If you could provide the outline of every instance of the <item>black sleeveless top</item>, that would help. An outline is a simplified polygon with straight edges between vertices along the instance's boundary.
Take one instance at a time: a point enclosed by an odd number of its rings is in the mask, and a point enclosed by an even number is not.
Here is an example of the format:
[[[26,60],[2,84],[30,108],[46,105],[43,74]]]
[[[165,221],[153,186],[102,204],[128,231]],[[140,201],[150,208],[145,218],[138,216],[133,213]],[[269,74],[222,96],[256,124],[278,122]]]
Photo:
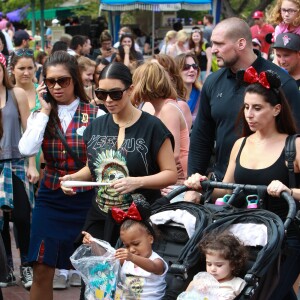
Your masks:
[[[240,156],[246,142],[247,138],[244,138],[236,158],[236,166],[234,174],[234,179],[235,183],[241,184],[260,185],[269,185],[272,180],[278,180],[287,186],[289,186],[289,180],[288,169],[285,163],[285,157],[284,148],[279,158],[270,166],[266,168],[260,169],[249,169],[241,166],[240,161]],[[265,209],[266,209],[276,214],[284,221],[287,215],[288,211],[288,204],[282,199],[268,195],[264,201]],[[289,236],[296,235],[295,229],[292,224],[289,228],[288,233]]]

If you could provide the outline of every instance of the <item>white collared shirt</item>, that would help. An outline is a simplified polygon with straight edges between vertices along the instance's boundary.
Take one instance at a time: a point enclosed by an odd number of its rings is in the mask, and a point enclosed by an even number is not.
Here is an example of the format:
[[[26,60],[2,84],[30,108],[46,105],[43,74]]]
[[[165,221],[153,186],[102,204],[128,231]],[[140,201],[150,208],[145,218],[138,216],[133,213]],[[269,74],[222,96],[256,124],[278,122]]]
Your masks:
[[[49,120],[49,116],[42,112],[32,112],[29,117],[27,121],[27,125],[26,129],[21,138],[19,142],[19,150],[22,155],[27,156],[31,156],[37,154],[42,144],[46,127]],[[58,116],[63,129],[63,132],[66,133],[68,127],[72,120],[74,116],[80,101],[78,97],[71,104],[67,105],[58,105]],[[97,113],[97,117],[103,115],[104,113],[100,108]]]

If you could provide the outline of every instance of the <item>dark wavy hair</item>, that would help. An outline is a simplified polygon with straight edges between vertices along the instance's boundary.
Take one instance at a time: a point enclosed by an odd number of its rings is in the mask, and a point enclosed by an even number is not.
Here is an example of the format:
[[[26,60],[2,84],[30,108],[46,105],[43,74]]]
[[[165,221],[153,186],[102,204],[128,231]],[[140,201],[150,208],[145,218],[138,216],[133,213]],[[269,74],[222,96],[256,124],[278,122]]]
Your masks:
[[[259,83],[254,83],[247,86],[245,90],[244,95],[248,94],[257,94],[262,96],[267,103],[274,107],[278,104],[282,105],[281,106],[281,110],[279,114],[275,117],[276,128],[279,133],[284,133],[290,135],[297,133],[297,128],[295,120],[292,114],[291,110],[281,86],[281,81],[279,75],[275,72],[271,70],[268,70],[264,72],[267,80],[270,86],[270,88],[265,87]],[[236,128],[242,128],[242,136],[248,136],[254,133],[250,129],[245,117],[244,112],[244,105],[243,105],[238,115],[238,118],[236,124]],[[243,85],[247,84],[244,79],[245,70],[239,70],[237,73],[237,80]]]
[[[58,65],[62,65],[71,75],[74,86],[74,95],[79,98],[83,102],[88,103],[88,101],[81,78],[77,61],[75,57],[69,54],[65,51],[59,50],[50,55],[47,59],[44,65],[43,70],[43,74],[44,78],[47,77],[47,72],[49,67],[54,67]],[[58,107],[57,103],[50,93],[48,93],[49,100],[52,108],[51,111],[46,129],[46,133],[50,133],[53,137],[55,134],[55,125],[54,127],[55,122],[59,123],[58,112]]]
[[[239,239],[229,232],[221,232],[213,231],[205,235],[202,239],[198,245],[199,249],[204,255],[209,254],[213,254],[216,252],[224,259],[229,261],[232,268],[232,276],[239,276],[242,270],[244,269],[248,254],[246,247],[239,241]]]

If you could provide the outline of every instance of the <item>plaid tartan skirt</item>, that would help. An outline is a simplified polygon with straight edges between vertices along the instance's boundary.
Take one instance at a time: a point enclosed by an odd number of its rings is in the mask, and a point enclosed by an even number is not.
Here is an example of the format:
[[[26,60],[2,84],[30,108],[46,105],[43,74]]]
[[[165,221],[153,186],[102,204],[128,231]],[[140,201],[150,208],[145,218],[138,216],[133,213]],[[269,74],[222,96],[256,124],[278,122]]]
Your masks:
[[[79,192],[73,196],[65,195],[60,188],[56,190],[52,190],[46,187],[42,180],[38,193],[32,215],[31,236],[28,257],[28,261],[32,263],[35,262],[43,263],[52,267],[63,269],[71,269],[72,265],[69,259],[75,249],[74,244],[75,240],[81,231],[85,222],[86,216],[95,195],[94,189],[83,192]]]

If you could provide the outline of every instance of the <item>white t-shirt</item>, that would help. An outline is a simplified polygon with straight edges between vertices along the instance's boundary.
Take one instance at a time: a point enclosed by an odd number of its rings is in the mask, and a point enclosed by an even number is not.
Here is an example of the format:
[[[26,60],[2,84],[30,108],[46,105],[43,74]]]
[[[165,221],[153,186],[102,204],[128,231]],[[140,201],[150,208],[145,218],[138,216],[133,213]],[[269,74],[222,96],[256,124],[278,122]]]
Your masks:
[[[230,300],[234,299],[240,294],[244,287],[245,287],[246,283],[243,279],[238,277],[235,277],[228,281],[222,282],[221,282],[219,286],[219,296],[220,296],[222,300]]]
[[[146,271],[139,267],[135,266],[132,262],[128,261],[124,261],[123,265],[121,269],[121,278],[124,278],[126,285],[130,287],[135,296],[137,300],[161,300],[165,293],[166,285],[165,277],[168,270],[168,265],[157,253],[153,252],[149,258],[150,260],[161,259],[164,263],[165,266],[163,275],[157,275]]]

